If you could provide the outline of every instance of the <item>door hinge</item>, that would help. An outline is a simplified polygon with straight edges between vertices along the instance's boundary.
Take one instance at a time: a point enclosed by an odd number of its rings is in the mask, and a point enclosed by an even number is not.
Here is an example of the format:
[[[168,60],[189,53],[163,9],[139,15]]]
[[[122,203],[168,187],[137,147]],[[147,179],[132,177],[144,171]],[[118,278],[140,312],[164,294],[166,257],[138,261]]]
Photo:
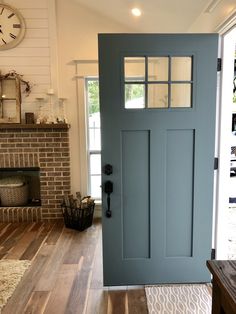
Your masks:
[[[218,170],[218,165],[219,161],[218,157],[215,157],[214,160],[214,170]]]
[[[211,253],[211,260],[215,260],[216,256],[216,249],[212,248]]]
[[[222,60],[223,59],[219,58],[217,60],[217,70],[218,72],[222,70]]]

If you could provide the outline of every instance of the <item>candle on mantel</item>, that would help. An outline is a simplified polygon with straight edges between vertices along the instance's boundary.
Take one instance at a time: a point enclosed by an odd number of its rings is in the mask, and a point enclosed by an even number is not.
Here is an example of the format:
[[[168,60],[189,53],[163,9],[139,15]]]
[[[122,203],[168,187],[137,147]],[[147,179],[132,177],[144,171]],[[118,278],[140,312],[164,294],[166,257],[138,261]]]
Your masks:
[[[68,121],[66,117],[65,110],[64,102],[67,100],[67,97],[64,97],[60,95],[60,97],[58,98],[60,106],[61,106],[60,110],[60,114],[58,119],[59,123],[68,123]]]

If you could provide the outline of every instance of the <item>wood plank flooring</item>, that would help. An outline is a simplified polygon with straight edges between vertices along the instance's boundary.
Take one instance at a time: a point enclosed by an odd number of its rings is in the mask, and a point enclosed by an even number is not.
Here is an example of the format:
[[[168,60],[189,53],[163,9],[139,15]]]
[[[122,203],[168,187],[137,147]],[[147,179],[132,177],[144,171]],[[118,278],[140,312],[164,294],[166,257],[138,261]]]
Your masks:
[[[1,314],[18,314],[25,313],[30,314],[34,313],[61,314],[59,313],[100,314],[144,314],[148,313],[144,288],[140,287],[103,288],[102,279],[102,261],[101,252],[102,248],[101,239],[101,224],[99,220],[93,222],[93,226],[82,232],[77,231],[65,228],[63,222],[51,223],[0,223],[0,259],[28,259],[32,261],[32,264],[17,287],[14,293],[3,310]]]

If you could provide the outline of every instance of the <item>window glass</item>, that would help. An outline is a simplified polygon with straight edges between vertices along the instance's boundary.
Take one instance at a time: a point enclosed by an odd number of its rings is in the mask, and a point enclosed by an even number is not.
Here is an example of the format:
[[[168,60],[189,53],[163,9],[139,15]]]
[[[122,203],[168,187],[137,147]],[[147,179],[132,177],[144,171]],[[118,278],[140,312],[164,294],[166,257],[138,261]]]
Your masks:
[[[156,56],[147,57],[125,57],[124,60],[125,69],[124,86],[125,108],[130,109],[159,108],[192,108],[193,74],[193,56]]]
[[[124,58],[124,65],[125,79],[126,83],[128,81],[144,81],[145,79],[145,58],[143,57],[128,57]]]
[[[97,199],[101,199],[101,175],[96,175],[98,176],[91,176],[90,183],[90,195],[91,193],[92,198]]]
[[[145,106],[145,85],[143,84],[125,84],[125,108],[128,109],[144,108]]]
[[[191,107],[191,84],[172,84],[171,87],[171,107]]]
[[[100,128],[91,126],[93,127],[89,127],[89,149],[92,150],[100,150],[101,148],[101,133]],[[95,116],[97,117],[95,118],[100,119],[100,114]],[[88,117],[90,118],[88,119],[92,119],[94,118],[93,115]]]
[[[148,87],[148,107],[151,108],[167,108],[168,106],[168,84],[149,84]]]
[[[192,58],[190,57],[172,57],[171,60],[171,80],[174,81],[191,81],[192,79]]]
[[[101,155],[99,154],[91,154],[90,157],[90,174],[93,175],[97,175],[101,174]]]
[[[99,94],[99,83],[97,79],[87,79],[87,87],[86,92],[87,90],[88,122],[88,139],[89,167],[89,185],[90,189],[89,193],[93,199],[101,200],[101,140],[100,117]]]
[[[148,81],[168,81],[168,57],[149,57],[148,60]]]

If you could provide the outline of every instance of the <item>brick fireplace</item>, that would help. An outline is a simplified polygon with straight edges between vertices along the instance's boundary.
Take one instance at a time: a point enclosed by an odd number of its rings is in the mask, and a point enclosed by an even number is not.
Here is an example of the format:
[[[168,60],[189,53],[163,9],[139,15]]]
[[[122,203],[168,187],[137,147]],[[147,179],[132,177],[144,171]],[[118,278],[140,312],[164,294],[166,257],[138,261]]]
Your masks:
[[[41,206],[9,207],[0,207],[0,222],[27,221],[34,221],[58,219],[62,218],[60,205],[63,194],[70,194],[70,162],[69,139],[69,128],[67,124],[44,125],[22,125],[6,124],[0,126],[0,168],[10,168],[39,167],[40,171]]]

